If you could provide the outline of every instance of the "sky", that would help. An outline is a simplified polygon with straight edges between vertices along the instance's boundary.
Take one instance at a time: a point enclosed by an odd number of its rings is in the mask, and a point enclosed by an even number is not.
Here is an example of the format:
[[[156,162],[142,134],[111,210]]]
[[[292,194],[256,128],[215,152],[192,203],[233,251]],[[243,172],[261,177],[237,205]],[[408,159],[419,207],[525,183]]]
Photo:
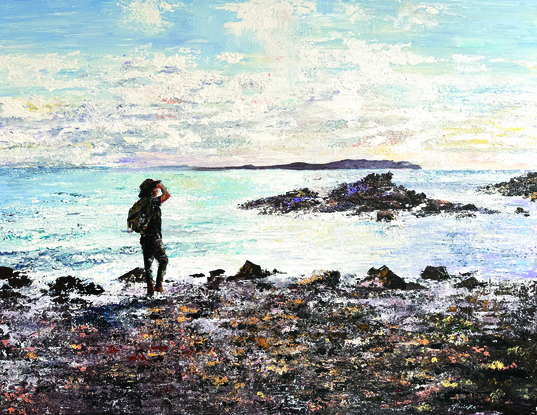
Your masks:
[[[350,158],[407,161],[432,169],[537,169],[537,3],[533,1],[444,0],[435,2],[387,0],[250,0],[246,1],[74,0],[1,0],[0,5],[0,166],[221,166],[251,164],[264,165],[298,161],[318,163]]]

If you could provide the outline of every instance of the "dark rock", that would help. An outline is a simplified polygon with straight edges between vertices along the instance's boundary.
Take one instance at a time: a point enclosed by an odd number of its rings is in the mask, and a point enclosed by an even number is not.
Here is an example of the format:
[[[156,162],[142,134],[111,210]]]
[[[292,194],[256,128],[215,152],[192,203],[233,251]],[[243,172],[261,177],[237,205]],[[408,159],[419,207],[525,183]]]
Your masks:
[[[134,269],[119,277],[117,278],[121,281],[127,283],[141,283],[145,282],[145,272],[144,268],[138,267]]]
[[[228,278],[229,281],[246,280],[251,280],[255,279],[264,278],[271,274],[267,270],[262,270],[260,266],[251,262],[247,260],[236,275]]]
[[[264,291],[271,290],[273,287],[274,289],[274,284],[269,282],[266,282],[260,281],[258,282],[257,283],[257,287],[260,291]]]
[[[445,266],[440,266],[436,267],[432,266],[427,266],[421,273],[421,278],[426,279],[428,279],[438,281],[446,280],[450,278],[450,275],[449,275]]]
[[[377,214],[377,221],[391,221],[395,219],[393,212],[384,210],[386,211],[378,211]]]
[[[299,281],[296,285],[309,286],[316,286],[321,285],[336,288],[340,282],[341,276],[340,272],[336,270],[331,271],[321,271],[320,273],[312,275],[312,277]]]
[[[474,212],[480,210],[473,204],[467,204],[463,205],[456,205],[456,209],[466,211],[470,211]]]
[[[4,284],[0,289],[0,298],[4,300],[11,300],[21,298],[23,297],[23,295],[15,291],[11,287],[6,284]]]
[[[264,198],[243,203],[239,207],[243,209],[259,209],[260,214],[283,214],[291,212],[339,212],[350,211],[354,214],[378,211],[377,221],[392,221],[395,217],[395,211],[404,210],[418,210],[412,213],[418,216],[424,216],[446,212],[451,213],[458,213],[464,216],[473,216],[470,212],[491,213],[496,213],[485,209],[481,209],[471,204],[455,204],[448,201],[428,199],[426,195],[392,183],[393,174],[390,172],[378,174],[374,172],[353,183],[343,183],[334,188],[329,192],[327,197],[321,198],[318,193],[307,188],[291,191],[281,195]]]
[[[426,289],[428,288],[418,283],[417,283],[410,282],[406,284],[406,290],[419,290]]]
[[[207,283],[206,287],[209,289],[213,290],[217,290],[219,289],[221,284],[225,281],[225,277],[216,276],[214,277],[209,277]]]
[[[205,274],[201,273],[195,273],[197,274],[193,274],[189,275],[190,277],[197,278],[201,278],[205,277]]]
[[[32,280],[28,276],[22,272],[13,270],[12,268],[6,267],[0,267],[0,279],[7,280],[10,287],[17,289],[29,286],[32,284]]]
[[[470,277],[465,280],[461,282],[454,285],[455,288],[466,288],[470,290],[483,285],[483,284],[478,281],[475,277]]]
[[[310,210],[321,203],[318,197],[318,193],[306,188],[290,191],[283,195],[274,196],[246,202],[238,206],[243,209],[249,209],[258,208],[262,209],[262,213],[268,214],[279,213],[284,214],[299,210],[303,211]]]
[[[215,269],[217,270],[209,271],[209,279],[213,279],[218,276],[223,275],[225,272],[225,270],[221,269]]]
[[[408,210],[422,204],[426,199],[425,194],[406,189],[402,186],[396,186],[392,181],[393,174],[390,172],[379,174],[373,173],[354,183],[343,183],[332,190],[329,194],[327,201],[321,210],[325,212],[344,211],[351,209],[358,209],[359,212],[363,212],[377,210],[385,211],[398,210]]]
[[[454,203],[438,199],[428,199],[425,205],[419,211],[414,214],[417,216],[428,216],[434,214],[447,213],[458,214],[457,218],[472,217],[476,217],[475,212],[486,214],[494,214],[499,212],[483,208],[479,208],[472,204],[466,204]]]
[[[488,193],[493,193],[497,192],[505,196],[511,197],[512,196],[522,196],[533,201],[537,199],[537,172],[530,172],[525,175],[511,178],[509,182],[502,182],[495,184],[490,184],[484,187],[477,189]]]
[[[365,287],[393,289],[403,289],[403,290],[407,288],[407,283],[400,277],[394,273],[386,266],[383,266],[378,269],[373,267],[367,272],[368,276],[358,285]]]
[[[94,282],[90,282],[90,283],[84,285],[84,289],[80,292],[80,294],[93,295],[98,295],[102,294],[105,290],[99,285],[95,284]]]
[[[12,268],[2,266],[1,268],[0,266],[0,279],[4,280],[5,279],[9,279],[12,275],[14,271]]]
[[[455,206],[451,202],[443,200],[437,199],[429,199],[426,204],[427,205],[422,208],[422,211],[426,212],[430,212],[439,213],[445,211],[451,210]]]
[[[517,209],[515,211],[516,214],[523,214],[525,216],[530,216],[529,211],[526,210],[521,207],[517,207]]]
[[[64,295],[71,293],[75,293],[85,295],[98,295],[104,292],[104,289],[100,286],[92,282],[85,284],[78,278],[70,276],[56,278],[55,283],[50,284],[49,295],[53,296],[57,296]]]
[[[72,292],[78,292],[83,289],[83,284],[80,279],[70,276],[60,277],[53,283],[50,286],[49,294],[53,296],[65,294]]]

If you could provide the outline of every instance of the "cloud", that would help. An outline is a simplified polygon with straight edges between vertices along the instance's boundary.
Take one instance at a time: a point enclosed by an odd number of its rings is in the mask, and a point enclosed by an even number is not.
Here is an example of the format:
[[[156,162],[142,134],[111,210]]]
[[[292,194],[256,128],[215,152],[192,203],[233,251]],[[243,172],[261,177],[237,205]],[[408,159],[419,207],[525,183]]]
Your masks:
[[[156,34],[174,26],[162,16],[166,13],[173,13],[177,7],[182,7],[182,4],[170,4],[160,0],[122,0],[122,3],[117,3],[123,8],[124,14],[122,23],[130,28],[129,29],[143,32],[147,34]]]
[[[358,5],[348,4],[344,4],[345,14],[350,22],[350,23],[354,24],[358,21],[365,21],[369,20],[369,18],[363,9],[361,9]]]
[[[298,19],[311,13],[316,10],[316,2],[305,0],[250,0],[243,3],[227,3],[216,8],[236,13],[239,22],[229,22],[225,23],[224,28],[237,36],[241,36],[249,32],[255,35],[257,38],[266,49],[266,53],[276,55],[281,54],[285,54],[285,49],[291,47],[291,39],[294,28]]]
[[[227,52],[223,52],[223,53],[216,55],[215,58],[220,61],[227,61],[228,63],[235,64],[246,58],[246,54]]]
[[[418,4],[406,3],[398,10],[398,14],[394,24],[396,28],[402,28],[406,30],[410,30],[424,27],[431,28],[439,25],[437,17],[446,7],[439,4]]]
[[[537,95],[527,80],[530,75],[502,80],[487,73],[452,71],[453,67],[469,68],[486,62],[483,56],[454,55],[445,61],[415,54],[410,44],[371,43],[345,34],[335,42],[320,38],[304,38],[295,44],[300,53],[294,61],[291,76],[288,67],[254,69],[256,57],[223,51],[216,58],[226,62],[239,62],[249,58],[247,70],[237,72],[242,66],[209,70],[198,65],[200,53],[196,50],[183,49],[175,53],[151,53],[150,46],[128,56],[104,56],[97,60],[87,60],[84,55],[5,56],[0,59],[2,80],[11,88],[18,85],[31,93],[21,97],[0,98],[0,130],[1,164],[22,162],[62,163],[62,157],[53,155],[67,149],[77,164],[109,164],[120,158],[141,155],[180,160],[202,160],[209,154],[215,157],[238,157],[242,154],[262,154],[266,159],[287,160],[298,157],[313,160],[321,153],[328,157],[389,157],[427,163],[422,153],[444,155],[462,151],[490,151],[497,155],[534,148],[536,130],[531,128]],[[446,65],[440,76],[429,68],[434,65]]]

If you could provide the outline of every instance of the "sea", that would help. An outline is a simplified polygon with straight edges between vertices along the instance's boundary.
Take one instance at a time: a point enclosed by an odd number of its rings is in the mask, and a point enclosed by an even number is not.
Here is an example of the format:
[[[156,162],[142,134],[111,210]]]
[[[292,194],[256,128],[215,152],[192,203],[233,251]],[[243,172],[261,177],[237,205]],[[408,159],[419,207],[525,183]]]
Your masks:
[[[537,206],[528,199],[479,192],[478,187],[504,181],[526,173],[522,171],[499,171],[393,170],[393,182],[433,198],[459,203],[472,203],[479,207],[498,211],[494,214],[478,213],[473,217],[449,214],[419,217],[403,211],[393,222],[376,222],[374,214],[350,215],[346,212],[273,215],[261,215],[257,210],[240,210],[239,205],[247,201],[306,187],[324,194],[339,184],[357,181],[371,172],[382,173],[386,170],[329,170],[325,171],[245,170],[199,171],[183,167],[140,169],[110,168],[15,168],[1,167],[0,172],[0,265],[28,272],[38,281],[49,282],[60,276],[69,275],[118,289],[117,277],[143,264],[139,235],[127,231],[126,214],[137,198],[139,184],[146,178],[160,179],[173,196],[162,206],[164,241],[170,261],[166,278],[169,283],[192,280],[195,273],[208,275],[211,270],[224,269],[227,275],[234,275],[247,260],[269,271],[277,270],[280,279],[294,279],[323,270],[337,270],[349,277],[363,277],[371,267],[387,266],[406,280],[416,280],[426,266],[445,266],[451,275],[473,275],[482,279],[529,279],[537,276]],[[529,216],[514,213],[519,206],[529,212]]]

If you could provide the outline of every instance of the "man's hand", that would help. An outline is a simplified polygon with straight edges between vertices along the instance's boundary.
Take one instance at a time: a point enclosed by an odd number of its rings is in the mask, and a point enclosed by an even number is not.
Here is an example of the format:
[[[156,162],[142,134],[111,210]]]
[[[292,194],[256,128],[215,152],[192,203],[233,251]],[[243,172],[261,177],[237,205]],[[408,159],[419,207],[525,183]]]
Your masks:
[[[158,183],[157,185],[157,189],[160,189],[162,192],[161,199],[161,203],[165,202],[167,200],[171,197],[171,195],[167,190],[162,184],[163,183]]]

